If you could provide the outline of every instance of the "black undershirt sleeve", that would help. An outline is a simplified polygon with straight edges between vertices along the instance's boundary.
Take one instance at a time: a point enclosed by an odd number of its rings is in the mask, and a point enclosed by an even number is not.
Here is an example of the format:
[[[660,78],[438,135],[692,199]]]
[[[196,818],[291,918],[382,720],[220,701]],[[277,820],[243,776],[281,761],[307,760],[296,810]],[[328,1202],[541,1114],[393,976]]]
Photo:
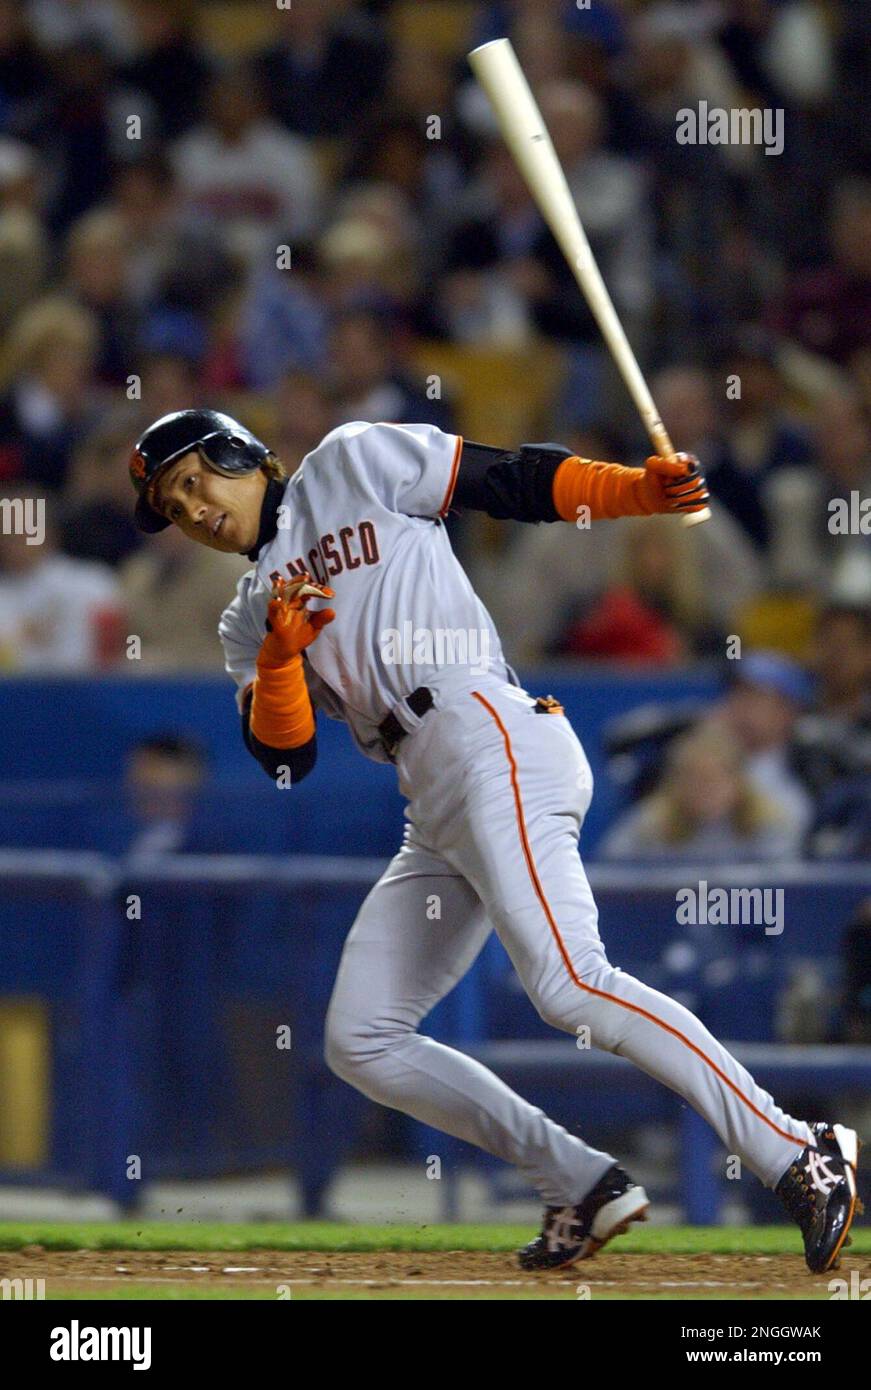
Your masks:
[[[557,444],[525,444],[513,451],[464,441],[452,502],[452,506],[484,511],[496,519],[532,522],[552,522],[560,519],[552,497],[553,479],[559,465],[567,458],[573,456],[572,451]]]
[[[250,728],[250,712],[253,690],[248,690],[245,696],[242,713],[242,730],[244,742],[249,751],[274,781],[283,769],[288,769],[292,786],[302,780],[315,766],[317,755],[317,743],[315,734],[307,743],[294,748],[281,750],[264,744],[253,735]]]

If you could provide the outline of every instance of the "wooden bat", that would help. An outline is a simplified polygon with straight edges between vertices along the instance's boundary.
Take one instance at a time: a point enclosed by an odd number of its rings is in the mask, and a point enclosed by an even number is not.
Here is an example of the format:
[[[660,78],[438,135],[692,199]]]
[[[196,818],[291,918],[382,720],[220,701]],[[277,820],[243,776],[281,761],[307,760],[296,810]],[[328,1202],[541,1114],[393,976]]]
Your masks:
[[[659,456],[671,459],[676,453],[647,385],[597,265],[553,144],[510,40],[503,38],[481,45],[468,54],[469,63],[492,104],[505,142],[523,175],[543,217],[552,232],[577,280]],[[685,526],[709,520],[709,508],[683,516]]]

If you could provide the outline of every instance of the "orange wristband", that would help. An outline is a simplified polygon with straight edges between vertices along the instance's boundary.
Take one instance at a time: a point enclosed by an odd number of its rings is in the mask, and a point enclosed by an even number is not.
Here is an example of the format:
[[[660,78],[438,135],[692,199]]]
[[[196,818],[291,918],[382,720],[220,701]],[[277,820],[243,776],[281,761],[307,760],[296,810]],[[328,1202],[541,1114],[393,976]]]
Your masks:
[[[308,742],[315,734],[315,722],[305,678],[302,655],[298,654],[279,664],[271,664],[268,659],[258,659],[249,718],[250,731],[258,741],[272,748],[285,749],[296,748]]]
[[[570,522],[576,522],[581,507],[589,507],[591,520],[610,519],[633,515],[650,515],[658,510],[654,499],[646,494],[646,470],[612,463],[588,460],[573,456],[564,460],[557,469],[553,479],[552,492],[554,505],[561,518]]]

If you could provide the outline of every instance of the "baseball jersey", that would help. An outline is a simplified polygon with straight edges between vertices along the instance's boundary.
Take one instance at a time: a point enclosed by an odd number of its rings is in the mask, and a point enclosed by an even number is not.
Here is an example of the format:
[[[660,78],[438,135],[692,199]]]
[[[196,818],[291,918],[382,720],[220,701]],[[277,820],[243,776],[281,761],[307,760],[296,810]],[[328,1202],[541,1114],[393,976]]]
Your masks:
[[[235,678],[240,708],[245,689],[253,680],[275,573],[287,577],[309,571],[316,580],[335,589],[335,619],[306,650],[306,678],[313,705],[331,717],[346,721],[360,750],[377,761],[387,761],[377,727],[416,687],[466,679],[471,684],[487,671],[512,681],[495,627],[454,554],[443,521],[449,507],[459,467],[462,439],[430,425],[352,422],[333,429],[305,459],[288,482],[279,509],[276,535],[261,550],[254,569],[241,578],[235,598],[222,615],[219,627],[228,672]]]

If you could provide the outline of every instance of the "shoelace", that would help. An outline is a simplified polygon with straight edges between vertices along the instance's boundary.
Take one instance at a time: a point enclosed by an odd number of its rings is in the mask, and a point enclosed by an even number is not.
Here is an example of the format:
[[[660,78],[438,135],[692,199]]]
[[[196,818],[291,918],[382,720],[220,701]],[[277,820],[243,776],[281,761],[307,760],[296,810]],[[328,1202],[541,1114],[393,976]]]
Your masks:
[[[546,1217],[540,1237],[549,1245],[554,1242],[559,1246],[568,1246],[575,1243],[577,1236],[576,1230],[577,1224],[574,1213],[574,1208],[551,1208],[547,1209]],[[572,1213],[567,1216],[562,1214],[566,1212]]]

